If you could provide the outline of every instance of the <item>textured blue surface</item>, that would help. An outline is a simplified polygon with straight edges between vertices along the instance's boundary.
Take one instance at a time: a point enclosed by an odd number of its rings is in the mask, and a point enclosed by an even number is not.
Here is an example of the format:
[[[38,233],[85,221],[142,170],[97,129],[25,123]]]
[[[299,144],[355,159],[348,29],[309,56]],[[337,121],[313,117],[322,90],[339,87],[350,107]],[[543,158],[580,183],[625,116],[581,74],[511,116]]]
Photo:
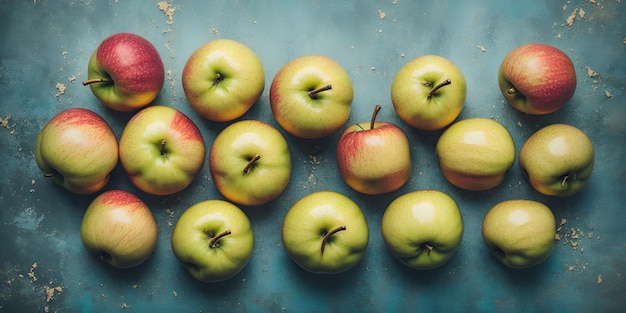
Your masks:
[[[504,1],[273,1],[173,1],[174,12],[171,27],[155,1],[0,1],[0,115],[5,121],[0,129],[0,312],[55,312],[216,312],[237,311],[290,312],[382,312],[386,311],[463,312],[614,312],[626,306],[626,213],[626,165],[626,77],[626,4],[614,0]],[[263,61],[268,87],[277,70],[291,59],[306,54],[324,54],[342,64],[352,78],[355,95],[349,123],[367,121],[375,104],[384,106],[378,117],[402,126],[413,144],[414,173],[407,184],[397,192],[379,196],[363,196],[349,189],[339,178],[334,157],[339,133],[320,140],[302,140],[287,135],[294,163],[292,180],[283,196],[263,207],[243,208],[252,221],[257,243],[252,260],[242,273],[227,282],[212,285],[195,281],[177,262],[170,249],[171,226],[185,209],[200,200],[221,198],[210,179],[208,163],[193,184],[180,194],[164,197],[145,195],[131,185],[118,165],[107,189],[120,188],[133,192],[149,204],[160,226],[157,250],[147,262],[132,270],[115,270],[87,253],[80,242],[79,227],[83,211],[94,196],[76,196],[47,182],[37,169],[32,153],[37,131],[56,113],[72,107],[87,107],[106,117],[118,137],[130,115],[105,109],[80,82],[85,78],[88,57],[102,39],[118,31],[134,32],[148,38],[159,49],[169,74],[156,104],[171,105],[189,115],[202,130],[207,146],[226,124],[208,122],[195,113],[187,103],[179,80],[186,58],[201,44],[216,38],[232,38],[250,46]],[[596,167],[591,181],[582,193],[565,200],[538,195],[522,178],[516,164],[500,187],[486,192],[468,192],[452,187],[442,176],[434,157],[434,147],[440,132],[417,132],[401,122],[392,109],[389,92],[393,76],[404,63],[422,54],[438,54],[451,59],[464,73],[468,86],[467,104],[459,118],[486,117],[500,121],[512,134],[518,151],[525,139],[542,126],[557,122],[572,124],[587,132],[596,147]],[[297,200],[312,191],[331,189],[349,196],[363,208],[370,227],[370,244],[364,260],[350,271],[333,277],[308,274],[291,262],[281,246],[280,224],[287,209]],[[465,234],[458,253],[443,267],[429,271],[412,271],[398,262],[387,252],[380,234],[380,220],[385,207],[397,196],[416,189],[437,189],[447,192],[459,203],[465,222]],[[509,50],[529,42],[544,42],[562,49],[571,57],[578,72],[578,89],[566,108],[546,116],[526,116],[508,106],[499,93],[496,76],[500,61]],[[488,208],[506,199],[534,199],[550,205],[558,220],[566,219],[551,257],[542,265],[526,270],[508,270],[491,257],[481,241],[480,224]],[[244,119],[259,119],[276,125],[270,112],[267,90]],[[47,303],[45,288],[58,286],[63,290]],[[564,25],[574,9],[582,7],[572,25]],[[57,96],[56,83],[67,86],[65,93]],[[599,74],[589,78],[588,67]]]

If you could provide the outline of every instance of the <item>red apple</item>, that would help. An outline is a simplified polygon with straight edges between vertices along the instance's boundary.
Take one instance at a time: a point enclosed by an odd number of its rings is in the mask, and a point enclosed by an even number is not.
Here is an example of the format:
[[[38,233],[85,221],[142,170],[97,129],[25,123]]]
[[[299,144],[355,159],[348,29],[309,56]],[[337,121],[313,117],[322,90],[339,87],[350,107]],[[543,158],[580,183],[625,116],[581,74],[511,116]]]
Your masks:
[[[117,33],[103,40],[90,57],[88,68],[88,79],[84,81],[82,85],[89,85],[93,93],[105,106],[118,111],[127,112],[136,110],[149,104],[157,97],[164,83],[164,66],[157,50],[146,38],[130,33]]]
[[[405,133],[397,126],[388,122],[376,122],[375,118],[381,106],[377,105],[370,122],[360,123],[349,126],[342,134],[339,140],[337,150],[337,163],[340,174],[344,181],[353,189],[364,194],[380,194],[395,191],[405,184],[411,173],[411,160],[409,142]]]
[[[570,58],[562,51],[549,45],[536,43],[521,46],[511,51],[503,60],[499,70],[498,81],[502,94],[509,104],[520,111],[525,113],[539,115],[551,113],[563,107],[575,92],[577,80],[574,66]]]

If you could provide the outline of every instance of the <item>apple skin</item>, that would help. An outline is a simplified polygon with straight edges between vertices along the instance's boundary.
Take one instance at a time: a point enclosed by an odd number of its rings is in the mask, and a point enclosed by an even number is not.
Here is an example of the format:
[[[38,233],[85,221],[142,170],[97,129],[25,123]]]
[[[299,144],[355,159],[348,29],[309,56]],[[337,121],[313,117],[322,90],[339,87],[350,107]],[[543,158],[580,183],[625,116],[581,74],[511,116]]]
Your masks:
[[[587,183],[592,173],[594,165],[594,148],[591,141],[584,132],[573,126],[565,124],[552,124],[539,130],[529,137],[521,147],[518,162],[523,175],[533,188],[544,195],[562,197],[569,197],[579,192]]]
[[[256,120],[244,120],[233,123],[220,132],[213,142],[209,155],[209,165],[212,178],[218,191],[227,199],[241,205],[252,206],[265,204],[279,196],[286,188],[290,180],[292,167],[291,156],[287,142],[281,133],[274,127],[264,122]],[[256,154],[260,157],[254,161]]]
[[[163,63],[157,49],[146,39],[138,35],[130,33],[116,33],[104,39],[92,54],[88,66],[88,80],[84,81],[82,85],[89,85],[93,94],[106,106],[114,110],[124,112],[136,111],[152,102],[159,94],[163,86],[165,73]],[[108,81],[97,81],[103,79]]]
[[[420,270],[427,270],[436,268],[447,262],[456,252],[461,242],[464,229],[462,215],[456,203],[450,196],[443,192],[435,190],[420,190],[407,193],[397,198],[389,204],[382,217],[381,228],[382,235],[388,249],[396,258],[409,267]]]
[[[503,96],[510,105],[520,111],[525,113],[537,115],[549,114],[562,108],[575,92],[577,81],[575,68],[570,58],[563,52],[557,48],[546,44],[533,43],[517,47],[506,55],[501,64],[498,74],[498,83]]]
[[[233,204],[222,200],[205,200],[191,206],[181,215],[174,228],[171,238],[171,247],[175,256],[192,276],[198,280],[205,282],[218,282],[230,279],[243,270],[251,258],[254,246],[254,236],[249,219],[243,211]],[[210,242],[217,237],[214,245]]]
[[[210,121],[221,122],[231,121],[245,114],[255,103],[260,98],[265,86],[265,75],[261,61],[255,52],[240,42],[228,39],[217,39],[206,43],[193,52],[185,64],[182,75],[182,83],[185,94],[191,106],[202,116]]]
[[[499,185],[504,179],[507,172],[514,164],[516,152],[513,140],[506,128],[496,121],[485,118],[470,118],[454,123],[442,133],[436,145],[436,150],[439,163],[443,176],[452,184],[465,190],[478,191],[491,189]]]
[[[144,192],[155,195],[168,195],[181,191],[190,185],[201,169],[204,163],[206,150],[202,136],[194,122],[181,112],[173,108],[165,106],[150,106],[136,113],[127,123],[120,138],[120,160],[123,167],[132,183]]]
[[[287,211],[282,224],[282,238],[283,246],[291,259],[302,268],[309,272],[319,274],[337,274],[349,270],[361,261],[365,253],[369,239],[369,234],[366,220],[359,206],[349,198],[342,194],[332,191],[318,191],[305,196],[299,200]],[[323,239],[330,233],[326,240]],[[345,227],[341,230],[341,226]]]
[[[364,194],[373,195],[387,193],[397,190],[404,185],[410,176],[412,168],[409,141],[405,133],[397,126],[388,122],[375,122],[375,115],[380,108],[378,105],[371,122],[351,125],[344,130],[338,141],[336,158],[339,172],[343,180],[353,189]]]
[[[548,258],[554,245],[556,230],[555,218],[550,208],[539,202],[531,200],[507,200],[497,204],[488,211],[484,218],[482,226],[482,235],[484,242],[492,254],[503,264],[514,269],[521,269],[530,267],[540,264]]]
[[[391,98],[396,112],[403,121],[414,128],[428,131],[441,129],[452,123],[459,115],[463,109],[466,97],[466,81],[460,69],[448,59],[437,55],[424,55],[411,60],[400,69],[394,78],[391,89]]]
[[[81,239],[85,247],[91,252],[99,255],[101,260],[115,267],[122,268],[129,268],[137,266],[149,258],[155,249],[158,238],[158,228],[157,223],[149,207],[141,200],[131,193],[121,190],[111,190],[98,195],[90,204],[84,214],[81,225]]]
[[[272,82],[269,93],[271,110],[278,124],[290,134],[300,138],[311,139],[325,137],[334,133],[344,126],[349,117],[353,96],[352,83],[348,74],[338,63],[327,57],[319,55],[309,55],[294,59],[282,67],[275,76]]]
[[[34,151],[36,163],[45,176],[51,179],[57,184],[76,194],[91,194],[100,190],[108,183],[110,175],[118,163],[118,141],[109,125],[104,119],[94,112],[83,108],[74,108],[63,111],[52,118],[40,131],[36,139]]]

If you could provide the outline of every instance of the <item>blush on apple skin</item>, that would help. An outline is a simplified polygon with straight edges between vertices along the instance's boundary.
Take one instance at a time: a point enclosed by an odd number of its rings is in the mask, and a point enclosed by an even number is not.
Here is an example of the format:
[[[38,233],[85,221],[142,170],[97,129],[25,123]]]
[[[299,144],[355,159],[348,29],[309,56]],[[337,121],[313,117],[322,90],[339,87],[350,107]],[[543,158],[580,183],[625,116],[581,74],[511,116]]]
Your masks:
[[[127,208],[131,212],[142,209],[145,205],[143,201],[134,195],[130,193],[120,190],[112,190],[103,194],[99,201],[103,205],[114,207],[123,207]]]
[[[528,44],[518,47],[509,53],[502,62],[499,72],[499,82],[502,93],[506,100],[514,107],[523,112],[531,114],[548,114],[560,109],[574,94],[577,83],[575,68],[570,58],[563,52],[557,48],[544,44]],[[514,93],[508,92],[512,88],[518,91]]]
[[[83,108],[73,108],[64,111],[60,113],[56,116],[50,121],[50,127],[61,127],[66,128],[69,126],[76,126],[90,128],[110,128],[109,124],[101,117],[93,111]]]
[[[193,121],[186,115],[179,111],[174,116],[170,124],[171,127],[174,132],[179,135],[181,140],[191,140],[195,141],[204,142],[201,133]]]
[[[111,77],[115,84],[119,86],[124,86],[127,91],[132,92],[144,92],[162,88],[165,73],[163,63],[157,50],[149,41],[142,37],[131,33],[118,33],[108,37],[102,41],[98,48],[96,57],[101,66]],[[158,84],[161,87],[155,88]]]

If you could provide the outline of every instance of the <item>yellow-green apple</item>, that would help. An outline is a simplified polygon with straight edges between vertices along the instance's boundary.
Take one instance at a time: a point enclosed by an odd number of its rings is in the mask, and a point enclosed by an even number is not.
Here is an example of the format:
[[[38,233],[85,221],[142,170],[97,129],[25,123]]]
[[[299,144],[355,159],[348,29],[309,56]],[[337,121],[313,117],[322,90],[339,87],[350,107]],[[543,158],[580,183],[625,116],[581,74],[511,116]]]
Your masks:
[[[83,81],[83,85],[89,85],[94,95],[106,106],[114,110],[125,112],[135,111],[151,103],[158,95],[162,88],[164,81],[164,65],[156,48],[146,39],[138,35],[130,33],[116,33],[104,39],[91,55],[88,66],[88,79]]]
[[[150,106],[136,113],[127,123],[120,138],[120,162],[133,184],[144,192],[155,195],[168,195],[181,191],[191,184],[203,166],[205,158],[205,145],[200,131],[191,119],[181,112],[173,108],[165,106]]]
[[[233,123],[220,132],[213,142],[209,155],[209,168],[216,187],[224,197],[237,204],[251,206],[264,204],[276,198],[284,191],[290,179],[292,167],[291,156],[287,142],[281,133],[274,127],[264,122],[256,120],[244,120]]]
[[[255,52],[240,42],[228,39],[216,39],[206,43],[193,52],[185,64],[182,75],[182,87],[189,103],[200,115],[209,120],[219,122],[231,121],[245,114],[255,103],[261,95],[265,86],[265,79],[263,67],[261,61]]]
[[[507,172],[512,166],[515,160],[515,148],[513,140],[507,129],[501,124],[493,120],[485,118],[470,118],[454,123],[442,133],[436,145],[436,151],[440,167],[443,175],[451,184],[463,189],[475,191],[487,190],[498,186],[504,179]]]
[[[556,231],[555,217],[549,207],[539,202],[531,200],[507,200],[497,204],[488,211],[484,218],[482,226],[482,237],[490,252],[502,263],[512,268],[518,269],[532,267],[546,260],[549,256],[554,244]]]
[[[297,137],[310,139],[325,137],[339,130],[345,124],[349,117],[353,95],[352,83],[348,74],[339,63],[327,57],[319,55],[310,55],[297,58],[284,65],[275,76],[272,82],[269,93],[271,110],[278,124],[289,133]]]
[[[310,272],[320,274],[335,274],[347,271],[352,268],[361,261],[365,253],[369,239],[368,226],[365,218],[359,206],[349,198],[342,194],[332,191],[318,191],[305,196],[300,199],[287,211],[282,224],[282,240],[284,248],[291,259],[302,268]]]
[[[358,123],[350,126],[343,132],[338,141],[336,159],[340,175],[347,185],[359,192],[370,195],[387,193],[397,190],[405,184],[411,174],[412,166],[409,143],[407,136],[398,126],[388,122],[376,122],[375,119],[380,108],[378,104],[375,109],[370,122]]]
[[[539,115],[551,113],[563,107],[568,100],[572,97],[575,91],[577,82],[575,68],[570,58],[562,51],[555,47],[545,44],[533,43],[517,47],[506,55],[501,64],[498,74],[498,83],[503,96],[509,104],[518,110],[525,113]]]
[[[183,265],[186,270],[195,278],[204,282],[217,282],[226,280],[233,277],[243,270],[251,258],[254,246],[254,236],[249,219],[245,213],[235,205],[229,202],[221,200],[207,200],[197,203],[185,210],[176,223],[171,238],[171,245],[174,255]]]
[[[437,55],[423,55],[408,62],[399,70],[394,78],[391,88],[391,97],[394,108],[399,117],[412,127],[422,130],[437,130],[446,127],[454,121],[462,111],[466,97],[466,81],[460,69],[448,59]]]
[[[118,163],[118,141],[108,123],[100,116],[94,112],[83,108],[74,108],[63,111],[52,118],[40,131],[36,139],[34,151],[36,163],[45,176],[51,179],[57,184],[76,194],[90,194],[99,191],[108,183],[110,174]]]
[[[529,137],[521,147],[518,162],[523,175],[534,189],[545,195],[563,197],[570,196],[579,192],[587,183],[592,173],[594,165],[594,148],[592,142],[583,131],[573,126],[565,124],[553,124],[542,128]]]
[[[463,231],[463,221],[461,213],[455,201],[446,193],[436,190],[419,190],[402,195],[391,202],[384,212],[381,223],[381,232],[386,245],[391,253],[404,264],[415,269],[424,270],[436,268],[447,262],[455,253],[461,242]]]
[[[129,268],[137,266],[149,258],[155,249],[158,237],[158,228],[157,223],[149,207],[140,199],[131,193],[121,190],[109,190],[97,196],[89,205],[84,214],[81,224],[81,239],[84,245],[89,251],[98,255],[102,261],[119,268]]]

